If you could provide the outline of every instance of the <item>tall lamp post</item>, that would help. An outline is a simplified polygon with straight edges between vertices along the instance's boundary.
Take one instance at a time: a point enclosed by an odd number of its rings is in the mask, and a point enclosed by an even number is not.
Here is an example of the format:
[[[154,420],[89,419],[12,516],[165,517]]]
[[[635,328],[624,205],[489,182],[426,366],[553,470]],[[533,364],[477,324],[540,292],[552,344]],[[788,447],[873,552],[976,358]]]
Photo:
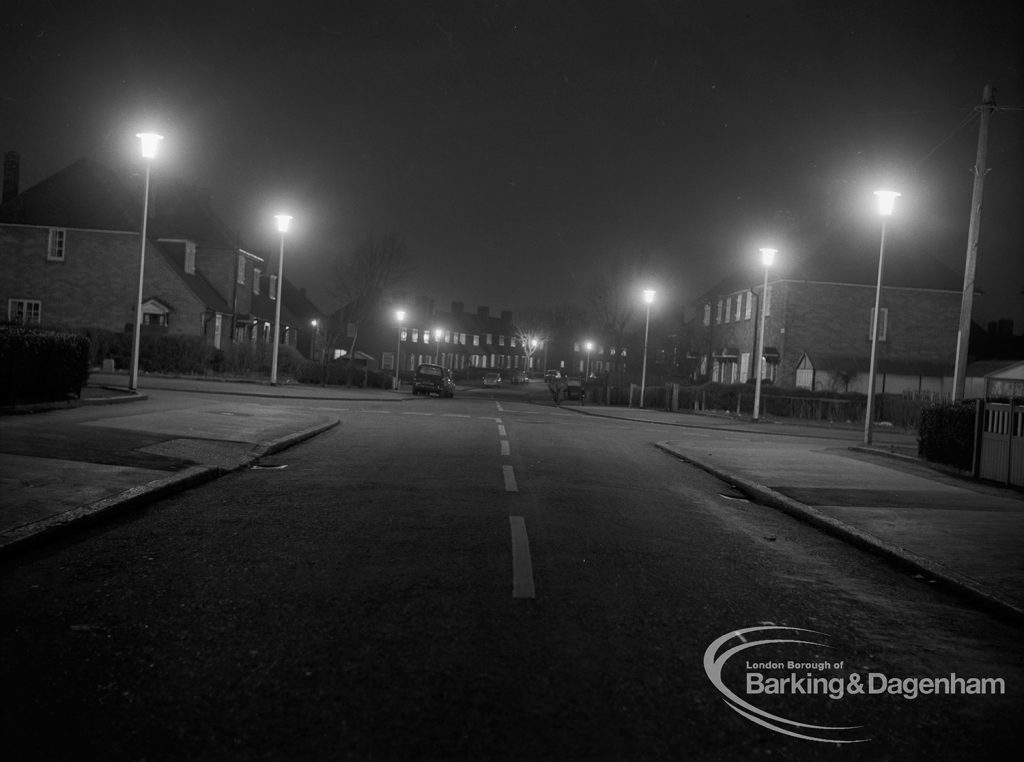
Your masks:
[[[892,191],[880,190],[874,192],[878,202],[878,211],[882,219],[880,250],[874,309],[871,322],[871,345],[867,396],[865,416],[864,439],[864,444],[869,446],[872,442],[872,430],[874,411],[874,399],[879,318],[880,318],[880,300],[882,285],[886,232],[886,221],[893,213],[895,199],[902,194]]]
[[[142,215],[138,284],[130,372],[128,387],[131,392],[137,391],[138,381],[140,341],[142,321],[142,305],[148,213],[148,204],[151,160],[156,156],[157,148],[163,136],[153,133],[139,133],[135,136],[141,140],[141,153],[145,161],[145,176]]]
[[[284,244],[285,234],[289,228],[292,216],[285,214],[279,214],[275,216],[277,228],[281,235],[275,314],[275,323],[272,352],[271,385],[276,385],[277,381],[279,341],[280,337],[280,320],[283,276],[284,258]]]
[[[654,300],[656,294],[655,290],[647,289],[643,291],[643,299],[646,304],[646,310],[645,333],[642,374],[641,391],[639,407],[643,409],[644,403],[644,397],[646,381],[646,374],[647,358],[649,329],[650,307]]]
[[[437,327],[434,331],[434,335],[436,347],[435,354],[435,364],[439,364],[440,356],[440,343],[443,336],[443,329]]]
[[[400,384],[399,378],[400,364],[400,354],[402,334],[406,312],[403,310],[397,310],[395,314],[399,325],[395,364],[395,389],[398,389]]]
[[[589,377],[590,356],[593,348],[593,342],[587,341],[585,344],[585,348],[587,353],[586,368],[584,376],[584,384]]]
[[[753,420],[757,421],[759,417],[762,376],[762,366],[764,354],[764,338],[768,282],[768,269],[773,263],[777,250],[773,248],[760,248],[764,270],[764,281],[761,302],[756,359],[755,382],[755,394],[753,412]]]

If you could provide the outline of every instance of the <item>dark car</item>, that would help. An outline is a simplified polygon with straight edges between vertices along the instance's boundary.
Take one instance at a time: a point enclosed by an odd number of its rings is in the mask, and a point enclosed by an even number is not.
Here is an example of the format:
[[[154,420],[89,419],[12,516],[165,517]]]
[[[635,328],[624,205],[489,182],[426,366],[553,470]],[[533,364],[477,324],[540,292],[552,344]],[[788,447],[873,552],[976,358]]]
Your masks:
[[[422,364],[417,367],[412,386],[414,395],[427,395],[435,393],[443,397],[454,397],[455,384],[451,370],[435,364]]]
[[[585,401],[585,391],[582,382],[579,378],[568,378],[566,381],[565,397],[569,400],[576,400]]]

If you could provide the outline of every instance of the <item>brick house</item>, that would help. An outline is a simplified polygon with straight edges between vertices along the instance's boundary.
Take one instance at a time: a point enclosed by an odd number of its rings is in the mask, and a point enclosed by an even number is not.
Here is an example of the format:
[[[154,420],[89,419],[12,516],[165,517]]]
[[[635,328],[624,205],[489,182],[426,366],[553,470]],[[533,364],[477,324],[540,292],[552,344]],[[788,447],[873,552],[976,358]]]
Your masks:
[[[138,283],[141,187],[133,193],[132,183],[95,161],[84,158],[19,194],[6,177],[12,169],[9,153],[5,162],[4,198],[0,206],[0,304],[8,321],[71,328],[98,328],[117,332],[133,330]],[[218,349],[231,342],[271,341],[277,280],[268,259],[241,248],[237,236],[227,229],[195,188],[155,175],[151,181],[143,295],[143,331],[148,332],[200,336]],[[292,299],[282,305],[282,343],[297,344],[300,330],[308,330],[309,302],[286,282],[282,291]]]
[[[778,267],[769,268],[762,378],[782,387],[866,392],[877,272],[878,238],[834,241],[799,260],[786,262],[784,251],[777,260]],[[922,392],[945,393],[951,388],[961,297],[961,278],[925,253],[912,251],[911,244],[891,235],[887,245],[880,309],[876,388],[880,393]],[[738,384],[754,379],[758,324],[765,272],[754,265],[749,270],[729,276],[697,301],[696,352],[700,360],[696,376],[703,380]]]

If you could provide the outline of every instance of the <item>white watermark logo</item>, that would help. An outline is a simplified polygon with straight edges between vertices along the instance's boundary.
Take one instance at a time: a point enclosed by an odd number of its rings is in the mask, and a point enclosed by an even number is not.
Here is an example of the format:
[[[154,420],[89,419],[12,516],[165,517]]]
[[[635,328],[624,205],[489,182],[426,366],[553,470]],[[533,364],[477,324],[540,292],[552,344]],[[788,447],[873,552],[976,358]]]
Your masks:
[[[804,640],[793,638],[771,638],[756,640],[747,640],[746,635],[765,633],[769,631],[783,631],[823,636],[823,633],[797,628],[778,626],[764,626],[743,629],[729,633],[713,641],[704,654],[704,668],[710,680],[723,695],[728,706],[742,716],[755,723],[779,733],[807,740],[834,743],[860,743],[871,739],[865,738],[848,738],[852,731],[860,731],[862,726],[825,726],[796,721],[767,712],[742,699],[726,685],[722,677],[722,671],[729,659],[749,649],[771,644],[800,644],[830,648],[827,644],[812,640]],[[750,675],[761,677],[760,672],[748,673],[747,694],[762,692],[751,688],[763,688],[763,684],[751,686]],[[736,639],[740,643],[719,653],[724,645]],[[816,691],[824,687],[823,693],[828,694],[828,685],[811,687]],[[776,665],[786,666],[780,662],[764,662],[772,668]],[[799,688],[789,686],[800,691],[805,689],[801,683]],[[823,662],[814,662],[814,666],[822,666]],[[796,677],[794,672],[792,678],[780,678],[790,680]],[[832,668],[832,663],[828,662],[828,668]]]
[[[822,697],[835,702],[851,697],[882,694],[911,700],[930,695],[1005,695],[1005,681],[1001,678],[962,677],[954,673],[938,677],[891,677],[881,672],[845,671],[846,662],[816,658],[809,660],[753,660],[748,657],[743,663],[746,672],[743,684],[747,698],[754,696]],[[828,636],[821,632],[791,627],[768,625],[733,631],[715,640],[704,653],[704,667],[709,679],[724,697],[729,707],[750,721],[776,732],[806,740],[839,744],[860,743],[870,740],[861,736],[863,726],[820,725],[798,721],[771,713],[742,698],[726,684],[722,671],[732,658],[751,649],[782,644],[831,649],[830,645],[819,640]],[[795,633],[793,637],[772,637],[784,633]]]

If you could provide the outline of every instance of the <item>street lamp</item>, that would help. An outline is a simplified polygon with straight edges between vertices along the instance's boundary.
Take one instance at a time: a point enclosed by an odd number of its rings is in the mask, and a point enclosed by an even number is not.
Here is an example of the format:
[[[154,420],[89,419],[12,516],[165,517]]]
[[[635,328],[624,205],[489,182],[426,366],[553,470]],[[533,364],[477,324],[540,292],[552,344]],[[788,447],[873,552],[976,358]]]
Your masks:
[[[397,310],[395,314],[399,325],[397,346],[396,349],[395,372],[395,389],[399,388],[400,353],[403,325],[406,314],[404,310]]]
[[[435,364],[439,364],[440,356],[439,358],[440,346],[441,339],[443,336],[443,329],[437,327],[434,331],[434,335],[436,347],[435,354]]]
[[[874,308],[871,323],[871,344],[867,398],[865,415],[864,444],[869,446],[872,441],[872,433],[877,350],[878,328],[880,313],[880,300],[882,285],[886,232],[886,220],[892,215],[895,201],[901,194],[893,191],[880,190],[874,192],[878,202],[878,211],[882,219],[880,250]]]
[[[589,341],[585,342],[585,347],[587,354],[586,369],[584,379],[584,384],[589,378],[590,355],[593,348],[593,342]]]
[[[144,194],[142,215],[138,286],[135,313],[135,323],[133,335],[132,356],[128,387],[129,391],[133,392],[137,391],[138,381],[140,340],[142,321],[142,305],[147,227],[151,161],[156,155],[158,144],[164,137],[154,133],[139,133],[135,136],[141,140],[141,153],[145,161],[145,171]]]
[[[292,216],[285,214],[274,215],[281,236],[275,314],[275,323],[273,345],[272,350],[271,385],[276,385],[277,381],[279,338],[280,340],[280,321],[284,259],[284,242],[285,234],[289,228]]]
[[[760,313],[756,359],[755,397],[753,411],[753,420],[757,421],[759,417],[762,376],[762,365],[764,353],[764,337],[767,300],[768,276],[768,269],[772,264],[777,250],[773,248],[761,248],[762,262],[765,271]]]
[[[647,354],[649,329],[650,307],[654,300],[656,294],[655,290],[647,289],[643,291],[643,299],[646,304],[646,313],[645,332],[643,362],[640,402],[639,408],[643,408],[646,379]]]
[[[318,323],[317,319],[311,319],[311,325],[312,329],[310,351],[310,360],[315,361],[315,352],[317,340],[318,328]]]

